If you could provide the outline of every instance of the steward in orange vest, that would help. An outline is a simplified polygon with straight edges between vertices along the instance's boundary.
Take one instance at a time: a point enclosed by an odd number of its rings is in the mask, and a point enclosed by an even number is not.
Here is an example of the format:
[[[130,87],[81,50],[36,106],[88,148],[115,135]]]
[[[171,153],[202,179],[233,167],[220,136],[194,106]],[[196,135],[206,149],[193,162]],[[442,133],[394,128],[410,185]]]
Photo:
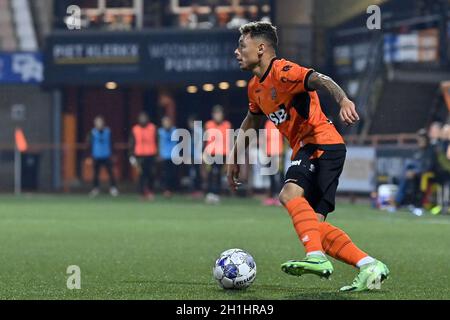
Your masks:
[[[148,116],[145,112],[141,112],[138,117],[138,123],[132,129],[132,133],[130,137],[130,163],[137,168],[140,174],[139,181],[139,191],[147,200],[153,200],[154,196],[153,192],[154,176],[153,172],[155,164],[155,159],[158,151],[157,148],[157,143],[156,126],[150,122]]]

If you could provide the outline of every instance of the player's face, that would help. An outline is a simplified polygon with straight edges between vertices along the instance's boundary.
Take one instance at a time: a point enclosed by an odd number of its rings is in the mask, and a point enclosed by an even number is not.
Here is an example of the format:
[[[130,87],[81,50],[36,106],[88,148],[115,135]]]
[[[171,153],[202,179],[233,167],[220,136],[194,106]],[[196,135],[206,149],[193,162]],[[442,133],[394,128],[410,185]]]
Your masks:
[[[95,127],[98,129],[103,129],[104,125],[104,121],[103,119],[98,117],[99,118],[95,118],[94,123]]]
[[[148,121],[148,118],[146,114],[140,114],[138,118],[138,123],[141,125],[146,125]]]
[[[257,42],[253,39],[248,35],[242,35],[239,39],[239,43],[238,47],[235,51],[235,55],[241,69],[242,70],[253,70],[258,64],[260,60]]]
[[[166,117],[165,116],[162,120],[162,125],[165,129],[169,129],[173,126],[172,125],[170,118]]]
[[[212,113],[212,117],[215,122],[220,123],[224,120],[224,116],[223,112],[219,111],[216,111]]]

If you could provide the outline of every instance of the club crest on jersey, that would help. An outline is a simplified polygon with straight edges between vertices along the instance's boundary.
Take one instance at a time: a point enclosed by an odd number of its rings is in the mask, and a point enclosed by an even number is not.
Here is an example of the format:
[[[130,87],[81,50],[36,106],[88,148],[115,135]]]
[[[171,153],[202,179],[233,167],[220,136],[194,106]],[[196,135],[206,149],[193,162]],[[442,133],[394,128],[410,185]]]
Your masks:
[[[292,65],[287,65],[283,67],[282,70],[284,72],[285,72],[289,71],[292,67]]]
[[[273,112],[268,115],[269,120],[270,120],[277,126],[289,119],[289,116],[284,105],[281,105],[277,111]]]

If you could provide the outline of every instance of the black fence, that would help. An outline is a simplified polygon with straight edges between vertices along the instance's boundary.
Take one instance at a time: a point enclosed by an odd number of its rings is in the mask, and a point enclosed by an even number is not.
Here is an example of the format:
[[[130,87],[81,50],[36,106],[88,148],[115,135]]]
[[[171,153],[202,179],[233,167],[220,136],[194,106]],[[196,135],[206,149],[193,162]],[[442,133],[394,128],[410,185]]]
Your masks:
[[[102,84],[109,81],[113,81],[123,84],[165,84],[169,83],[192,84],[227,80],[235,81],[243,77],[234,56],[239,36],[238,31],[222,30],[160,30],[131,33],[85,32],[56,32],[48,37],[44,55],[45,67],[44,84],[48,86],[57,86],[67,84],[77,85]]]

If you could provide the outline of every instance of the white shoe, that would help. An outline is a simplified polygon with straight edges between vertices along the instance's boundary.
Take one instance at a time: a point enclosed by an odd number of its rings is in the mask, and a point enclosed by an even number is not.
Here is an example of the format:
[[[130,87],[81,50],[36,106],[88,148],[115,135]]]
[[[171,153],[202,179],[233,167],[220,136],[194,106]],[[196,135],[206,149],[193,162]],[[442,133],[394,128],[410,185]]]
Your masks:
[[[89,196],[93,198],[99,195],[100,191],[98,188],[95,188],[91,190],[89,194]]]
[[[117,188],[115,187],[111,187],[109,193],[110,191],[110,195],[114,197],[117,197],[119,194],[119,192]]]

